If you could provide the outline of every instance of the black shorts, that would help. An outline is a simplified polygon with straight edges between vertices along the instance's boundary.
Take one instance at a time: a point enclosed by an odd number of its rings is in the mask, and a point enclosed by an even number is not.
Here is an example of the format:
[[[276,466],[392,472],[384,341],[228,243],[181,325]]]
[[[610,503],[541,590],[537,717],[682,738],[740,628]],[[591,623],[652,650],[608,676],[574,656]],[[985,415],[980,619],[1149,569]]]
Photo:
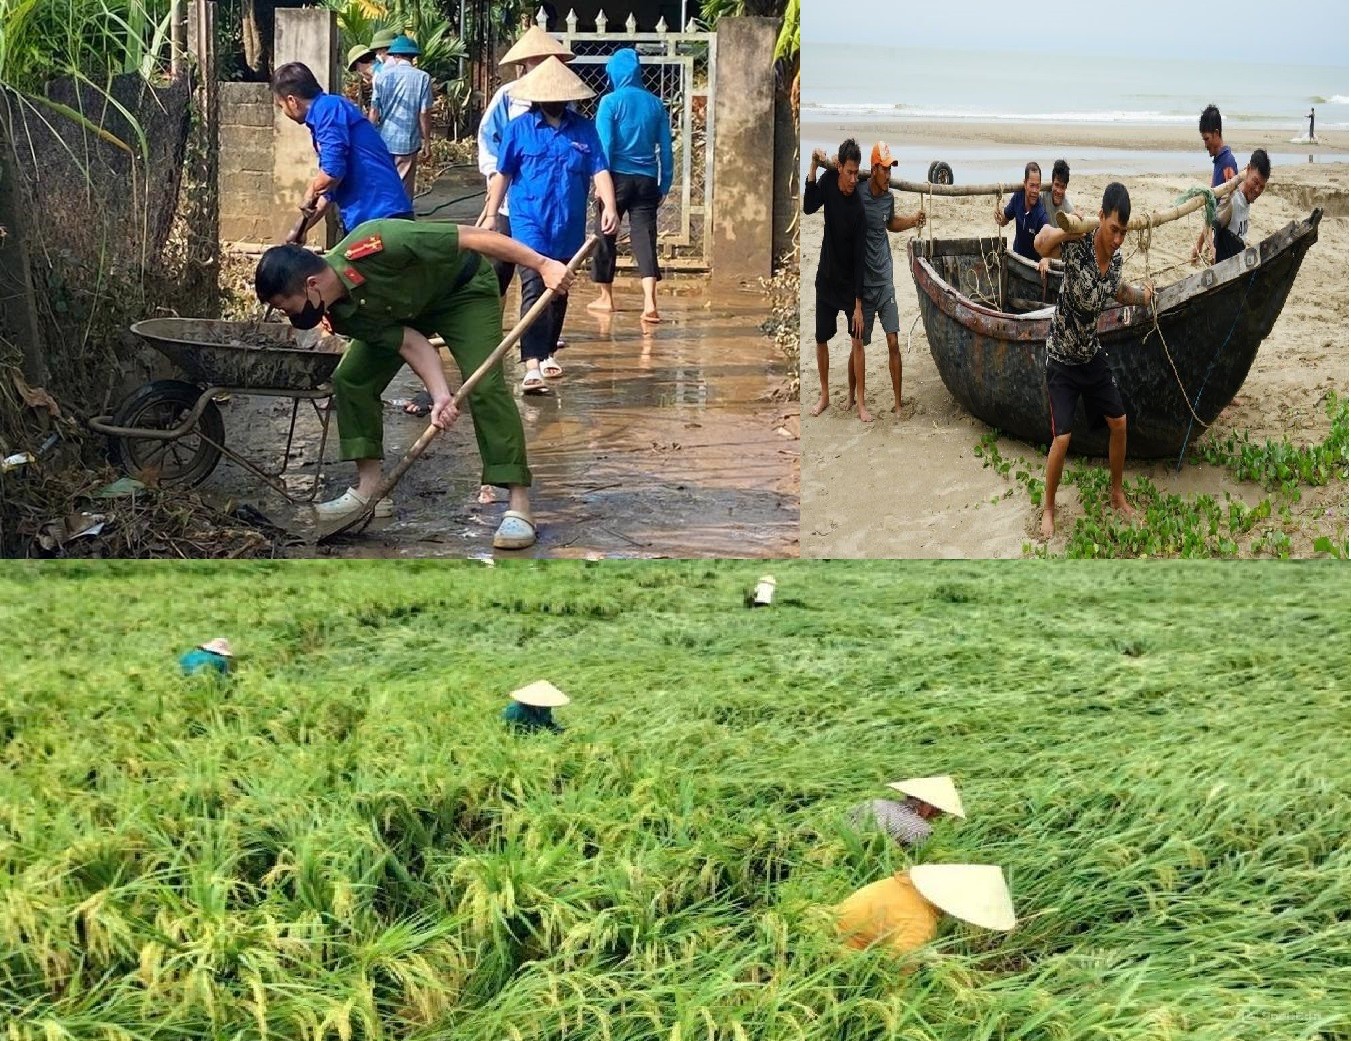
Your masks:
[[[1243,239],[1232,232],[1229,228],[1216,225],[1214,231],[1215,262],[1219,263],[1242,252],[1246,247]]]
[[[1046,380],[1051,409],[1052,437],[1069,434],[1073,424],[1076,405],[1082,397],[1091,428],[1104,426],[1104,418],[1117,418],[1125,415],[1124,404],[1114,376],[1103,351],[1099,350],[1088,362],[1069,366],[1048,357],[1046,365]]]
[[[850,326],[852,321],[854,308],[852,300],[846,306],[835,295],[818,287],[816,291],[816,315],[815,320],[816,344],[828,343],[837,331],[836,316],[842,313],[844,318],[845,331],[852,341],[853,335]]]

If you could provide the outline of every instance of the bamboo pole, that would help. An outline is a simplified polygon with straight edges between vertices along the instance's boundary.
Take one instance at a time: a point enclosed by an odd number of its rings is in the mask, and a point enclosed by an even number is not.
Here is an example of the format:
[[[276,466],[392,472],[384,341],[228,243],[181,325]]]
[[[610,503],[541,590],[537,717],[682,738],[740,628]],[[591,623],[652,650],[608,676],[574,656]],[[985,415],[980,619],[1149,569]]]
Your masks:
[[[1169,209],[1132,217],[1127,224],[1127,232],[1155,227],[1178,219],[1199,209],[1205,202],[1205,195],[1197,195],[1186,202]],[[1056,215],[1057,228],[1070,234],[1087,234],[1095,231],[1099,223],[1097,219],[1076,218],[1064,211]],[[1218,200],[1232,193],[1242,181],[1244,174],[1241,170],[1229,181],[1213,190]]]
[[[1002,193],[1022,187],[1022,180],[1008,183],[973,185],[944,185],[925,182],[914,182],[894,177],[889,180],[889,188],[898,191],[945,197],[972,197],[992,195],[996,192]],[[836,157],[827,157],[826,167],[832,169],[837,167]],[[870,170],[861,169],[859,175],[860,181],[870,178]]]

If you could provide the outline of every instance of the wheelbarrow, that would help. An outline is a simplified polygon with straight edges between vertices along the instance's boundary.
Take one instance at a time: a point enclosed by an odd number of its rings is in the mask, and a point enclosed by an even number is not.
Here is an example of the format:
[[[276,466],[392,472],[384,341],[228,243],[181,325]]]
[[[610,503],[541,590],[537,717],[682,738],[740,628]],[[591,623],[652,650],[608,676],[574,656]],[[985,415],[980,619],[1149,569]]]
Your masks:
[[[110,438],[115,460],[129,475],[163,487],[191,488],[213,473],[223,454],[255,475],[293,504],[313,501],[319,489],[321,473],[317,471],[307,494],[296,498],[281,479],[289,468],[298,415],[306,402],[319,419],[321,434],[316,458],[321,469],[329,428],[333,373],[342,356],[335,349],[342,340],[316,332],[297,330],[287,323],[235,322],[185,318],[160,318],[135,323],[130,330],[179,367],[188,380],[156,380],[137,389],[110,415],[91,418],[88,426]],[[233,394],[291,398],[293,410],[281,465],[267,468],[226,447],[224,421],[214,399]],[[259,341],[297,346],[251,346]]]

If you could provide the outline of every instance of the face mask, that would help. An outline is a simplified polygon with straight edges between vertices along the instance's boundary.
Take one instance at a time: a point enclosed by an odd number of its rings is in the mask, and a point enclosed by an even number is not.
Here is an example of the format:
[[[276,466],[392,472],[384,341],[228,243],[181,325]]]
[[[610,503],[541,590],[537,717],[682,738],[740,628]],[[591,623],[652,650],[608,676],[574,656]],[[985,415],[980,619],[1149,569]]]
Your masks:
[[[304,308],[297,314],[288,316],[293,327],[302,330],[311,330],[319,324],[325,314],[326,308],[321,296],[320,304],[316,305],[308,299],[308,291]]]

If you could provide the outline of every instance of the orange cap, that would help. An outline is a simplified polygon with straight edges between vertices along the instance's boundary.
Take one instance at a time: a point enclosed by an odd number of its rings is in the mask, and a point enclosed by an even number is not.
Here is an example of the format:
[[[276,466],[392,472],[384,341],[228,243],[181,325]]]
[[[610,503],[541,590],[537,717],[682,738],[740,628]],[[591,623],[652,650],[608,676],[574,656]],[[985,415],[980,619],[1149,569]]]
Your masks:
[[[899,163],[893,158],[888,145],[884,142],[879,140],[873,144],[871,155],[871,167],[883,166],[895,168]]]

